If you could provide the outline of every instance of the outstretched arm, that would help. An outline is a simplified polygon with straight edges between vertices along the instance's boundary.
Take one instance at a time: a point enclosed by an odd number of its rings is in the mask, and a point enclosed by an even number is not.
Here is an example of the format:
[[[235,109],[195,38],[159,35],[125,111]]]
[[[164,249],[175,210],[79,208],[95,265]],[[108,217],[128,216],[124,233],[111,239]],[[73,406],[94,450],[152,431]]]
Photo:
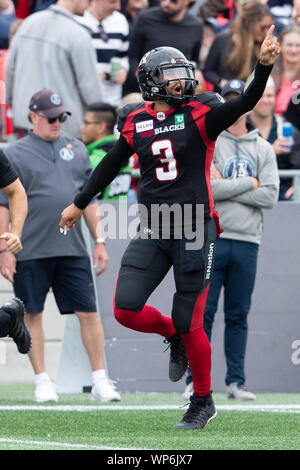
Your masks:
[[[111,183],[118,174],[125,161],[127,161],[133,152],[131,148],[122,134],[114,146],[97,166],[83,189],[74,199],[74,203],[64,209],[61,215],[61,219],[59,226],[64,229],[64,228],[69,229],[73,227],[77,221],[81,218],[83,211],[87,206],[93,197],[95,196]]]
[[[253,109],[263,94],[267,80],[271,72],[274,63],[280,53],[280,47],[276,37],[272,36],[275,26],[272,24],[261,47],[259,60],[257,63],[254,71],[247,80],[243,94],[220,105],[208,112],[206,118],[206,129],[208,137],[214,141],[222,131],[229,127],[242,115]]]

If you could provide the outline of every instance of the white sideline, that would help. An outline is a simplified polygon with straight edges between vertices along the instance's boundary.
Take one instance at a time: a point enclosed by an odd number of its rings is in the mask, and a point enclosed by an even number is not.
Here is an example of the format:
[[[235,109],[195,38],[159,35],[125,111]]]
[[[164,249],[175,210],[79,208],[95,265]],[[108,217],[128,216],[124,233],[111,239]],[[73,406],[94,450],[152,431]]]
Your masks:
[[[0,411],[60,411],[69,412],[76,411],[80,412],[99,411],[116,411],[139,410],[180,410],[185,406],[177,405],[106,405],[100,404],[98,405],[4,405],[0,406]],[[300,413],[300,404],[274,405],[234,404],[236,405],[216,405],[217,410],[232,411],[259,411],[266,412],[264,411],[277,412],[287,412]]]
[[[85,444],[73,444],[64,442],[44,441],[27,440],[19,439],[4,438],[0,438],[0,443],[9,443],[27,445],[34,445],[46,447],[48,446],[55,447],[61,447],[79,449],[102,450],[142,450],[135,448],[118,448],[114,447],[100,446]]]

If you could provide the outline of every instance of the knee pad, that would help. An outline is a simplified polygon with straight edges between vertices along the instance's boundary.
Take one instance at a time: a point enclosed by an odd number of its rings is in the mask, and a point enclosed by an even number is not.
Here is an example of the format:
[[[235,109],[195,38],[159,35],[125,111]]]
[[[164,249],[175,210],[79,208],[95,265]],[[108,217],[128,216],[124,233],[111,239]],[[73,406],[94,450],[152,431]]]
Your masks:
[[[114,300],[114,306],[118,309],[122,309],[128,311],[132,311],[137,312],[143,309],[145,304],[146,300],[144,293],[139,289],[137,289],[135,281],[128,276],[120,274],[117,283],[115,291]]]

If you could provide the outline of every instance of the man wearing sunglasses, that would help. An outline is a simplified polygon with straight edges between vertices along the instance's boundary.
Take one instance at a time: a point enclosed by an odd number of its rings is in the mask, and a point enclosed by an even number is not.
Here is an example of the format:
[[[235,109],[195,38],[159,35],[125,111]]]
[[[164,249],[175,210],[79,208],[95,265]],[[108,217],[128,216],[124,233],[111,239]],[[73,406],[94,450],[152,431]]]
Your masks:
[[[24,301],[26,311],[25,320],[32,338],[32,346],[29,356],[35,375],[35,398],[37,402],[57,401],[58,397],[54,386],[45,370],[44,357],[44,334],[42,326],[42,314],[47,293],[51,287],[57,306],[61,314],[76,313],[79,320],[82,339],[91,364],[93,385],[92,392],[93,399],[103,401],[120,400],[120,396],[106,375],[104,364],[104,334],[96,309],[95,295],[89,259],[80,226],[70,237],[64,237],[57,228],[59,214],[67,202],[71,202],[79,189],[83,187],[92,172],[88,153],[83,143],[75,138],[62,135],[62,124],[71,114],[64,106],[60,94],[48,89],[42,89],[32,96],[29,106],[29,118],[33,128],[26,137],[10,145],[5,152],[27,193],[29,210],[24,226],[22,239],[23,249],[16,257],[11,253],[7,253],[5,259],[0,259],[0,268],[5,277],[13,282],[15,295]],[[85,219],[90,232],[95,241],[93,261],[97,276],[103,273],[107,267],[108,259],[104,242],[99,233],[100,218],[97,203],[94,199],[85,210]],[[8,232],[8,215],[0,220],[0,233]],[[1,214],[7,207],[7,201],[1,193],[0,198]]]

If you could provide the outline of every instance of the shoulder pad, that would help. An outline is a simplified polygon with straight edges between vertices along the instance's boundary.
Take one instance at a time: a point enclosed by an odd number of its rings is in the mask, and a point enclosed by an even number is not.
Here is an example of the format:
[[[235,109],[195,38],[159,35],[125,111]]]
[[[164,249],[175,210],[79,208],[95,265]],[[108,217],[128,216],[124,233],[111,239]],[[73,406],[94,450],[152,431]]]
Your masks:
[[[198,95],[196,95],[195,100],[211,108],[211,109],[225,102],[224,98],[218,93],[212,92],[206,92]]]
[[[118,123],[117,127],[119,132],[121,132],[128,117],[133,113],[139,110],[145,106],[145,102],[142,102],[138,103],[131,103],[124,106],[119,112],[118,119]]]

